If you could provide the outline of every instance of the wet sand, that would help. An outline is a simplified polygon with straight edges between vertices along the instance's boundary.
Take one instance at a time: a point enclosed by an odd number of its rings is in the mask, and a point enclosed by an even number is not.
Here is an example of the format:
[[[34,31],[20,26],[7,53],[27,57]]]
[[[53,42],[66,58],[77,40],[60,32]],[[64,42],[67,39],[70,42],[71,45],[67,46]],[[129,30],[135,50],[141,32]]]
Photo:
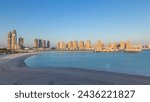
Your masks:
[[[32,68],[32,69],[27,67],[24,63],[24,60],[29,57],[35,54],[31,53],[26,53],[24,54],[19,54],[9,55],[0,59],[0,84],[5,85],[29,85],[150,85],[150,77],[141,76],[124,74],[108,72],[100,71],[90,70],[75,68],[43,68],[45,69],[39,68],[36,69]]]

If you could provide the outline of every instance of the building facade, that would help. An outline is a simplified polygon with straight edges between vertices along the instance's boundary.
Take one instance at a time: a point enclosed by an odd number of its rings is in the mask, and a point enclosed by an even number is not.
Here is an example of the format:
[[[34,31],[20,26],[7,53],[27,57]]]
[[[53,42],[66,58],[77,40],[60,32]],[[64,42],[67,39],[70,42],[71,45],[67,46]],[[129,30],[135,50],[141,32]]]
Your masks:
[[[132,46],[131,42],[127,41],[126,44],[126,49],[131,49],[132,47]]]
[[[82,50],[84,49],[84,41],[82,39],[79,43],[79,49]]]
[[[24,40],[21,36],[19,39],[18,45],[19,49],[23,49],[24,45],[22,44],[24,44]]]
[[[58,42],[57,45],[57,49],[60,49],[60,42]]]
[[[96,49],[102,49],[103,48],[103,44],[101,40],[98,40],[95,46],[96,46]]]
[[[42,48],[42,39],[39,39],[38,48]]]
[[[11,50],[11,47],[12,43],[11,45],[12,41],[12,36],[11,32],[8,33],[7,44],[7,49]]]
[[[34,39],[34,48],[36,48],[37,49],[39,44],[38,43],[38,39]]]
[[[50,48],[50,41],[47,41],[47,48]]]
[[[71,50],[73,49],[73,43],[74,42],[70,41],[68,43],[68,49]]]
[[[13,32],[10,31],[8,34],[7,43],[7,49],[14,50],[18,49],[17,48],[17,34],[16,30],[11,31]]]
[[[16,50],[17,48],[17,34],[16,30],[13,30],[12,33],[12,41],[11,45],[12,43],[11,48],[12,50]]]
[[[118,47],[122,50],[124,50],[126,47],[126,42],[122,41],[121,43],[120,41],[120,46]]]
[[[61,41],[59,43],[59,49],[63,50],[66,49],[66,45],[65,42]]]
[[[87,40],[85,46],[85,48],[89,50],[90,48],[91,50],[91,41],[89,40]]]
[[[78,41],[73,41],[73,50],[77,50],[78,48]]]
[[[42,48],[44,48],[45,50],[46,46],[46,40],[42,40]]]

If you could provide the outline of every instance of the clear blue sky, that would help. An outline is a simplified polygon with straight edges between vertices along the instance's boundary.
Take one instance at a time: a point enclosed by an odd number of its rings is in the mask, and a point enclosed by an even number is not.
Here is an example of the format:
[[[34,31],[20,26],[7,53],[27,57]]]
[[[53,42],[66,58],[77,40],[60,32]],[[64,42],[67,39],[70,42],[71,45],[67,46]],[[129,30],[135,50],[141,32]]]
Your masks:
[[[150,0],[0,0],[0,45],[6,45],[7,40],[7,33],[12,30],[17,29],[18,37],[20,36],[24,37],[26,45],[33,45],[34,38],[40,38],[52,41],[53,46],[59,40],[67,41],[72,40],[82,40],[80,39],[86,40],[90,39],[93,42],[99,39],[106,43],[111,42],[118,42],[122,40],[129,40],[135,42],[139,42],[146,43],[150,42]]]

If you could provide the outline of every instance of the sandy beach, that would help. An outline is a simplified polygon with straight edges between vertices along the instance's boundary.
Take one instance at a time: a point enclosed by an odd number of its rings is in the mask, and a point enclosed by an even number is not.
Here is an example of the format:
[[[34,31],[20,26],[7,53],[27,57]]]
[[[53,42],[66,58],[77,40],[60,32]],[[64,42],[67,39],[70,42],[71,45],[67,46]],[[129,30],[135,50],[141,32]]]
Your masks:
[[[150,85],[150,77],[141,76],[133,75],[123,74],[108,72],[100,71],[90,70],[75,68],[43,68],[45,69],[40,68],[36,69],[32,68],[32,69],[27,67],[24,63],[24,60],[29,57],[35,55],[32,53],[26,53],[22,54],[14,54],[8,55],[4,57],[0,58],[0,84],[3,85]]]

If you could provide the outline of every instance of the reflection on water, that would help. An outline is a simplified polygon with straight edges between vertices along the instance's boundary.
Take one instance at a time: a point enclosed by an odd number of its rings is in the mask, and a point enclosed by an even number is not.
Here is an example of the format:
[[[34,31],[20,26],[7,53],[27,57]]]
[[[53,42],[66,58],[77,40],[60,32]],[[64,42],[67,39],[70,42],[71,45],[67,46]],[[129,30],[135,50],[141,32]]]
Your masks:
[[[107,71],[123,73],[136,74],[141,75],[150,76],[150,62],[149,64],[150,58],[150,51],[144,51],[140,53],[126,53],[122,52],[112,53],[103,53],[85,52],[51,52],[34,56],[31,57],[25,60],[25,63],[31,68],[39,68],[56,67],[63,67],[80,68],[96,70],[100,70]]]

